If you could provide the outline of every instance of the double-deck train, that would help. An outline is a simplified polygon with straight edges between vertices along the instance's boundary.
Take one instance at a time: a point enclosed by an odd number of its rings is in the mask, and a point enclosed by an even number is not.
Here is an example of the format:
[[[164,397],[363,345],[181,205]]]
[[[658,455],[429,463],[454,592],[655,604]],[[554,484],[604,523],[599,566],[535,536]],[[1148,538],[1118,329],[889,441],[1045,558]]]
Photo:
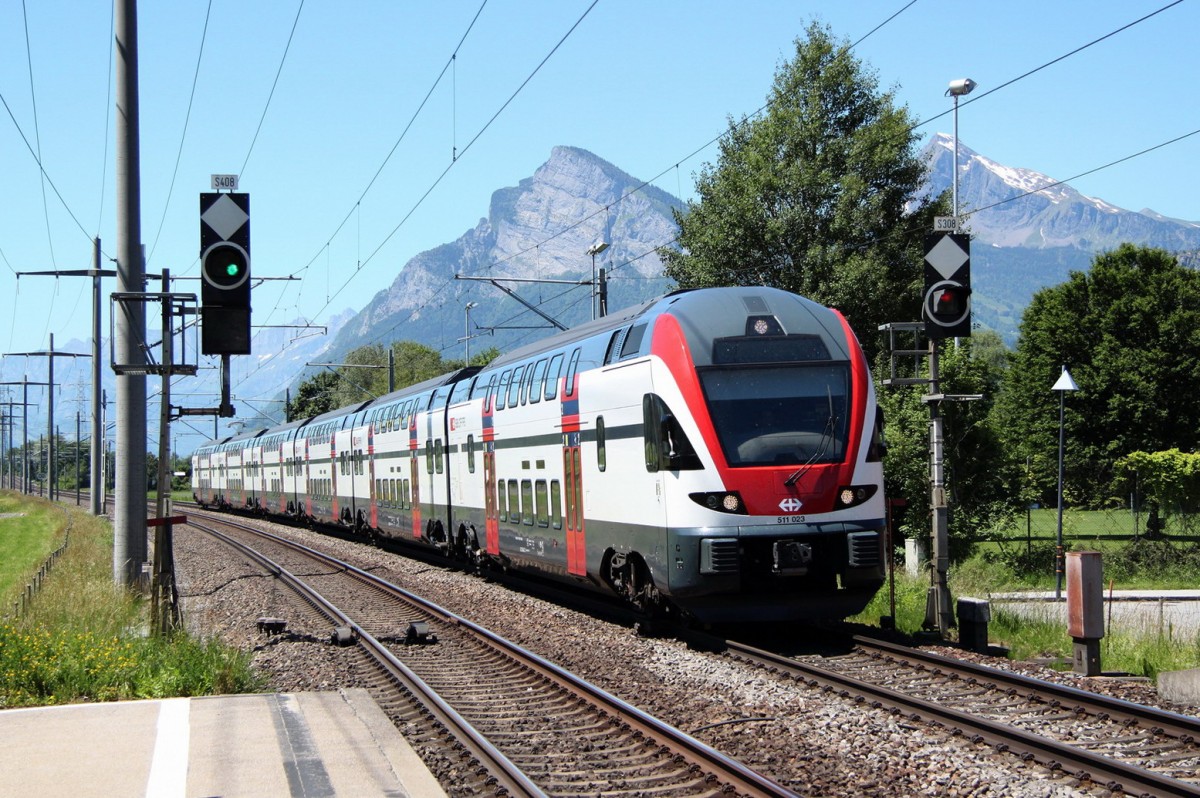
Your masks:
[[[623,597],[644,611],[666,610],[700,622],[771,621],[844,617],[861,609],[883,582],[884,521],[882,420],[860,343],[838,311],[778,289],[741,287],[679,291],[591,322],[500,357],[484,368],[470,367],[350,407],[209,443],[192,454],[193,497],[203,505],[344,526],[372,536],[407,539],[488,568],[528,571]]]

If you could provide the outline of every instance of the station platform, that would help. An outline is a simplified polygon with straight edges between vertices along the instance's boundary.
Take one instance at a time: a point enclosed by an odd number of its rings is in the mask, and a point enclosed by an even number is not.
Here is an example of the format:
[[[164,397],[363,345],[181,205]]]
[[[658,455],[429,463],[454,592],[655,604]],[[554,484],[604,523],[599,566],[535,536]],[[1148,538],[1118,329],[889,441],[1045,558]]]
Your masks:
[[[331,692],[240,695],[88,704],[0,711],[0,795],[83,796],[169,798],[257,796],[305,796],[309,798],[340,796],[388,796],[392,798],[446,798],[436,779],[365,689]]]

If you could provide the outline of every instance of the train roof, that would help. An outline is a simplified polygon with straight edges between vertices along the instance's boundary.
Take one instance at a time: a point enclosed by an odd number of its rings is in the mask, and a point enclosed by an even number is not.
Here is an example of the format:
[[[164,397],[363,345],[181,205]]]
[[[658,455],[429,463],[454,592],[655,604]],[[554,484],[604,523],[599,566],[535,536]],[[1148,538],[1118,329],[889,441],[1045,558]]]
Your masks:
[[[601,333],[621,327],[645,313],[672,293],[648,301],[640,305],[632,306],[600,318],[586,322],[502,355],[492,361],[484,368],[488,370],[524,360],[540,352],[561,348]]]
[[[746,318],[759,314],[775,316],[787,332],[819,334],[844,358],[849,357],[850,349],[837,313],[817,302],[781,289],[761,286],[680,289],[598,319],[587,322],[496,358],[484,370],[492,370],[525,360],[544,352],[564,348],[579,341],[622,327],[640,318],[651,318],[669,311],[683,319],[685,329],[695,333],[697,342],[704,336],[715,337],[745,335]],[[697,347],[693,354],[701,360],[705,357],[709,347]]]
[[[496,370],[627,325],[640,318],[650,318],[669,311],[679,317],[686,335],[695,341],[717,337],[744,335],[748,319],[760,314],[774,316],[788,333],[819,334],[841,359],[852,357],[852,347],[839,314],[812,300],[781,289],[762,286],[681,289],[565,330],[500,356],[484,367],[472,366],[443,374],[376,398],[335,409],[323,414],[276,427],[244,432],[218,441],[210,441],[201,448],[247,439],[340,419],[348,415],[434,390],[472,377],[478,373]],[[695,346],[693,353],[697,365],[707,365],[711,347]]]

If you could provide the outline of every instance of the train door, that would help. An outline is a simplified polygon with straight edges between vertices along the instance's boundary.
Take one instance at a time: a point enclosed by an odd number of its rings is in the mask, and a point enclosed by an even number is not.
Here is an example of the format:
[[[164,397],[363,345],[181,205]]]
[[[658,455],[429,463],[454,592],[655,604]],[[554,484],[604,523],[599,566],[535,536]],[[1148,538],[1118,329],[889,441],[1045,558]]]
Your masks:
[[[267,492],[267,473],[268,469],[266,459],[267,450],[263,445],[255,445],[250,450],[251,454],[253,481],[251,503],[254,509],[266,508],[268,503]]]
[[[340,504],[337,499],[337,427],[329,431],[329,488],[330,514],[335,522],[341,517]]]
[[[369,502],[368,523],[372,529],[379,529],[378,504],[379,497],[377,493],[374,435],[375,423],[370,423],[367,428],[366,455],[367,477],[367,488],[369,492]]]
[[[352,416],[351,426],[348,434],[349,444],[345,465],[348,475],[350,510],[347,516],[346,522],[356,527],[367,519],[366,504],[371,492],[364,483],[367,476],[365,465],[365,457],[367,448],[368,426],[355,423],[364,420],[361,415]]]
[[[495,395],[493,388],[483,399],[482,426],[485,524],[486,552],[494,556],[500,554],[499,523],[497,508],[497,480],[495,461],[494,399]]]
[[[312,497],[315,489],[310,461],[310,435],[306,434],[304,439],[303,454],[303,484],[302,486],[305,497],[305,515],[309,518],[313,518],[313,504]]]
[[[419,539],[423,537],[421,525],[422,513],[420,503],[420,460],[419,453],[417,419],[418,413],[415,404],[409,422],[409,437],[411,492],[410,502],[412,518],[412,530],[414,539]]]
[[[576,349],[572,354],[566,375],[563,379],[561,404],[562,424],[561,428],[563,445],[562,449],[565,501],[565,524],[567,544],[567,570],[570,575],[583,576],[587,575],[585,528],[585,516],[582,467],[578,365],[580,350]]]

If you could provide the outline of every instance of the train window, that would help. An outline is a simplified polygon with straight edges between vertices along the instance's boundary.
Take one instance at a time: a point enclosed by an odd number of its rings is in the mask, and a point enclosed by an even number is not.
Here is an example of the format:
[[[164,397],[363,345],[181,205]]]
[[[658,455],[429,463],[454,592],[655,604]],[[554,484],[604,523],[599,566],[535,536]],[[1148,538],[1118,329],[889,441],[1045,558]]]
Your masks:
[[[439,438],[434,441],[434,458],[436,473],[440,474],[443,473],[444,468],[443,464],[444,450],[442,439]]]
[[[532,404],[540,401],[544,390],[544,380],[548,359],[544,358],[537,361],[532,369],[530,389],[528,393],[528,401]]]
[[[505,406],[505,398],[512,372],[508,370],[501,375],[497,388],[493,403],[493,410],[502,410]]]
[[[596,424],[597,460],[598,469],[603,473],[606,469],[606,431],[604,417],[601,415],[597,417]]]
[[[580,349],[576,348],[572,353],[567,370],[566,379],[564,390],[564,396],[569,397],[573,396],[575,392],[575,380],[577,373],[579,357],[580,357]]]
[[[563,356],[561,353],[553,356],[550,361],[546,371],[544,386],[544,398],[548,400],[556,399],[557,393],[558,380],[560,373]]]
[[[374,497],[376,501],[382,501],[384,500],[382,480],[379,478],[375,478],[375,486]]]
[[[535,494],[536,516],[537,526],[544,528],[549,527],[549,516],[547,484],[545,480],[536,480],[535,487]]]
[[[522,518],[524,524],[533,526],[535,517],[535,510],[533,498],[533,489],[532,480],[528,479],[521,480],[521,499],[523,515]]]
[[[508,499],[508,503],[510,515],[510,521],[515,524],[520,523],[521,519],[520,512],[518,481],[514,479],[509,479],[507,485]]]
[[[481,379],[476,379],[472,386],[470,400],[481,399],[486,399],[490,391],[496,375],[492,374],[486,382]]]
[[[504,480],[499,479],[496,485],[497,507],[497,516],[500,521],[507,521],[507,509],[505,492],[504,487]]]
[[[411,497],[411,481],[408,479],[403,479],[403,503],[404,509],[411,509],[412,498]]]
[[[466,448],[468,467],[469,473],[475,473],[476,467],[475,455],[474,436],[468,434],[467,439]]]
[[[427,439],[425,445],[425,452],[426,470],[428,474],[434,474],[433,451],[433,443],[432,439]]]
[[[637,355],[641,347],[642,342],[647,326],[646,322],[635,326],[628,333],[622,346],[619,358],[620,359]]]
[[[519,366],[514,371],[508,388],[507,399],[507,406],[511,408],[517,406],[519,402],[519,395],[524,370],[525,366]]]
[[[561,483],[557,480],[552,480],[550,486],[550,517],[553,528],[558,529],[562,529],[562,522],[561,507],[562,503],[561,492]]]
[[[448,404],[457,404],[461,403],[467,399],[471,392],[471,388],[474,378],[471,379],[461,380],[454,384]]]
[[[533,380],[534,366],[526,366],[525,377],[521,387],[520,400],[521,405],[526,405],[527,397],[534,392],[530,387]]]
[[[619,354],[626,335],[628,331],[627,327],[621,328],[613,332],[610,338],[609,344],[605,354],[604,363],[608,364],[613,362],[619,358]]]
[[[663,470],[701,470],[703,465],[689,439],[680,424],[664,401],[657,394],[645,394],[643,398],[643,430],[646,470],[651,473]]]

